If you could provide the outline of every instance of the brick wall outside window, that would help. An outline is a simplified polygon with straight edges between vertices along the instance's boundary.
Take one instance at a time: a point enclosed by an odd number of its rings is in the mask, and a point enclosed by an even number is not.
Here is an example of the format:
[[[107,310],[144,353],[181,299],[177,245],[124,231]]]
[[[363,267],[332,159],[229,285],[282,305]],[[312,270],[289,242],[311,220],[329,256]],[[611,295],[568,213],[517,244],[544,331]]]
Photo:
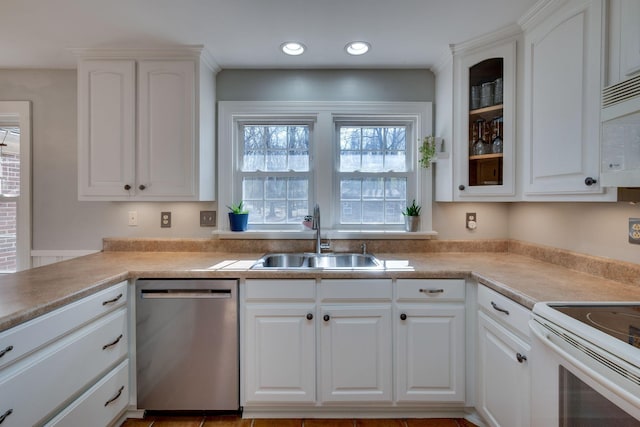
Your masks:
[[[12,272],[16,270],[16,239],[17,231],[16,224],[17,204],[14,200],[0,198],[0,272]],[[2,194],[6,196],[19,196],[20,172],[19,154],[3,153],[0,163],[0,180],[2,187]]]

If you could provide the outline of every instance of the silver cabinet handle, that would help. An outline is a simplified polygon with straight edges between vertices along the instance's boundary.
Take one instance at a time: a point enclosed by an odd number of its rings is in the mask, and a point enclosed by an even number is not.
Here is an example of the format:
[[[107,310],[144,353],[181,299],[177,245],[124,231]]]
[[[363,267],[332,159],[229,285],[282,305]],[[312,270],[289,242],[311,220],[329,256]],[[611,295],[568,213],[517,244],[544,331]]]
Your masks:
[[[120,387],[116,395],[112,398],[105,402],[104,406],[106,407],[107,406],[111,403],[118,399],[121,395],[123,390],[124,390],[124,385]]]
[[[527,357],[526,356],[521,354],[522,353],[517,353],[516,356],[516,358],[519,363],[523,363],[523,362],[527,361]]]
[[[104,301],[102,303],[103,306],[114,303],[121,299],[123,295],[121,292],[119,295],[112,299]]]
[[[2,424],[7,417],[12,414],[13,410],[14,409],[10,409],[5,412],[5,413],[0,416],[0,424]]]
[[[504,313],[507,315],[509,315],[509,311],[498,306],[495,302],[491,301],[491,304],[493,308],[497,311]]]
[[[419,292],[429,294],[433,294],[444,293],[444,289],[419,289]]]
[[[0,351],[0,357],[2,357],[7,353],[12,350],[13,350],[13,346],[11,344],[4,349]]]
[[[106,350],[106,349],[115,345],[123,338],[123,334],[120,334],[115,341],[112,342],[108,344],[103,345],[102,350]]]

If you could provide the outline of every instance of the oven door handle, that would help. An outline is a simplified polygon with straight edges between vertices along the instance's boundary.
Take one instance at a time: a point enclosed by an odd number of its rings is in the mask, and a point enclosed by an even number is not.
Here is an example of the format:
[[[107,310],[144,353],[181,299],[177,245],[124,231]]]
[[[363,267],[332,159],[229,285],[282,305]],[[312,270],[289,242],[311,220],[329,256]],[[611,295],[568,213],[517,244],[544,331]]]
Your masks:
[[[592,379],[622,399],[636,406],[640,406],[640,398],[620,387],[599,373],[591,369],[582,362],[567,352],[552,341],[551,336],[546,334],[541,330],[542,326],[534,320],[529,320],[529,327],[532,332],[539,340],[562,358],[575,367],[584,375]]]

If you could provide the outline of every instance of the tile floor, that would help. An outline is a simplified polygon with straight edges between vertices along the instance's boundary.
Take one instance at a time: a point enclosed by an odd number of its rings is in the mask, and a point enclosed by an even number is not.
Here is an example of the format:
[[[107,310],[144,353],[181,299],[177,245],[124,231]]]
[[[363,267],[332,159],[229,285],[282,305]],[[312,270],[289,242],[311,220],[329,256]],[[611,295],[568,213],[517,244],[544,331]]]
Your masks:
[[[475,425],[463,419],[342,419],[244,419],[234,416],[203,417],[199,416],[171,417],[151,417],[143,419],[129,419],[120,427],[475,427]]]

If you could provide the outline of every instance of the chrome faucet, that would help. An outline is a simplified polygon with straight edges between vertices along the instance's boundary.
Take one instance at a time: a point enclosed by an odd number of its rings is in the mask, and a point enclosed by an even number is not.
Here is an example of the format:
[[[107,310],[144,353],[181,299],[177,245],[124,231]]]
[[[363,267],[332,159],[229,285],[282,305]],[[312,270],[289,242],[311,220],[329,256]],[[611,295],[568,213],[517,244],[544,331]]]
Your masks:
[[[320,208],[318,204],[315,204],[313,212],[312,225],[312,229],[316,231],[316,242],[315,253],[319,255],[322,251],[322,249],[329,249],[330,245],[326,243],[323,244],[321,241],[321,225]]]

